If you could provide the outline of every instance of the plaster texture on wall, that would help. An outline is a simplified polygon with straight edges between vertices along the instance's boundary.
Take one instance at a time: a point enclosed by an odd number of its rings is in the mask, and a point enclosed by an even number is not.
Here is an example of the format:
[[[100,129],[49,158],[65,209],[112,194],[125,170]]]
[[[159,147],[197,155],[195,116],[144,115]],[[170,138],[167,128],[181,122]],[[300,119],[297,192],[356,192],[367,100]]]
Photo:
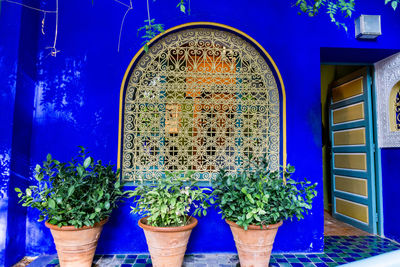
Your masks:
[[[390,126],[391,121],[389,117],[390,113],[390,109],[394,109],[394,104],[390,100],[390,94],[393,88],[400,80],[400,53],[394,55],[376,63],[375,66],[376,93],[377,101],[377,111],[378,139],[378,143],[379,147],[400,147],[400,131],[391,131]]]

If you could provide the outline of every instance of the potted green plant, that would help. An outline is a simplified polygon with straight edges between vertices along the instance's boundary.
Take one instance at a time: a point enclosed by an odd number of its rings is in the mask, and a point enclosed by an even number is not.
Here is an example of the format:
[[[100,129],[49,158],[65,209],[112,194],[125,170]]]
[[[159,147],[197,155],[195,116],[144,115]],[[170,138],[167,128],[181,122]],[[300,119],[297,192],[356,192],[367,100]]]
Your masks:
[[[275,171],[268,170],[268,163],[266,159],[262,159],[258,163],[250,158],[249,163],[236,173],[229,173],[222,169],[217,176],[214,187],[215,202],[221,210],[222,216],[230,226],[238,252],[241,267],[260,266],[268,266],[270,258],[273,243],[278,229],[282,224],[283,220],[291,219],[295,216],[299,219],[303,219],[303,213],[307,213],[312,207],[313,198],[317,195],[315,188],[317,184],[312,184],[308,180],[300,181],[296,181],[290,178],[291,175],[294,171],[294,167],[289,165],[285,168]]]
[[[208,192],[212,191],[207,188],[201,188],[196,185],[196,181],[193,178],[193,172],[178,172],[172,173],[166,172],[164,177],[160,179],[153,184],[142,184],[135,188],[129,195],[134,198],[135,206],[132,207],[132,213],[136,213],[146,216],[139,220],[138,224],[144,231],[153,266],[157,267],[176,266],[181,266],[192,229],[196,226],[198,222],[194,215],[201,216],[207,214],[207,209],[210,205],[212,201]]]
[[[69,162],[63,163],[53,158],[49,153],[42,166],[37,165],[35,169],[35,178],[39,184],[30,186],[23,191],[15,187],[22,206],[36,208],[40,213],[38,221],[46,220],[45,225],[50,229],[54,239],[61,267],[82,266],[91,266],[93,258],[101,231],[112,211],[117,205],[118,201],[127,196],[127,192],[122,192],[122,187],[119,176],[119,169],[115,172],[110,164],[105,165],[100,161],[94,161],[93,157],[88,157],[84,147],[80,147],[79,154]]]

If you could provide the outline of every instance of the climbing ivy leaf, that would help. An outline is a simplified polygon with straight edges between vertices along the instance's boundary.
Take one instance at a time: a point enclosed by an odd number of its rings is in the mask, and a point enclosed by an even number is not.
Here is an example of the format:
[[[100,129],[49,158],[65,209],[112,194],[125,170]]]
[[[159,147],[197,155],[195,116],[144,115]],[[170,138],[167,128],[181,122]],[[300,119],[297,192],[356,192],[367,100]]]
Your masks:
[[[347,32],[347,28],[346,24],[337,18],[338,14],[343,18],[348,18],[352,16],[352,14],[355,10],[355,0],[317,0],[313,1],[301,0],[297,0],[295,6],[299,6],[299,14],[304,13],[311,17],[313,17],[320,13],[321,10],[325,10],[325,12],[329,17],[332,23],[333,23],[339,27],[341,27]]]

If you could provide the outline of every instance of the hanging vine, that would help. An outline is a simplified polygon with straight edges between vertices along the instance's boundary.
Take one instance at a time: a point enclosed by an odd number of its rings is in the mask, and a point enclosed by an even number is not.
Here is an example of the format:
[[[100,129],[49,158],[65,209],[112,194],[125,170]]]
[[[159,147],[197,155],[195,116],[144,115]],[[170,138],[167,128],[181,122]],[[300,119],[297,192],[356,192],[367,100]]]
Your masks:
[[[118,49],[117,47],[118,53],[120,48],[120,43],[122,32],[123,27],[125,19],[129,12],[133,9],[133,5],[132,0],[128,0],[130,1],[130,4],[128,5],[121,2],[117,0],[113,0],[116,2],[127,7],[127,9],[124,14],[121,24],[120,29],[118,41]]]
[[[145,0],[147,1],[147,16],[148,14],[147,20],[144,21],[145,25],[141,27],[137,30],[139,36],[140,31],[144,31],[144,34],[140,37],[144,39],[143,43],[142,44],[146,53],[148,50],[148,45],[150,40],[160,33],[164,32],[164,25],[162,24],[157,24],[155,23],[155,19],[151,19],[150,14],[149,0]],[[187,0],[180,0],[177,6],[176,7],[180,9],[181,12],[186,14],[186,10],[188,10],[188,11],[189,16],[191,11],[190,8],[190,0],[188,0],[189,5],[188,9],[186,8],[187,2]]]
[[[55,14],[55,27],[53,45],[49,47],[46,48],[51,50],[50,51],[49,55],[53,56],[55,57],[59,51],[56,47],[57,42],[58,30],[58,0],[55,0],[56,5],[56,9],[54,10],[47,10],[38,8],[11,0],[0,0],[0,11],[1,9],[1,3],[3,2],[7,2],[13,4],[18,5],[31,10],[42,13],[43,14],[43,18],[41,22],[41,31],[44,36],[45,34],[45,30],[44,32],[46,17],[47,14]]]
[[[55,0],[56,8],[55,10],[47,10],[28,5],[18,2],[11,0],[0,0],[0,12],[1,10],[2,2],[6,2],[12,4],[18,5],[29,9],[34,11],[43,13],[43,18],[41,22],[41,31],[44,36],[45,34],[45,30],[46,16],[48,13],[55,14],[55,26],[53,45],[45,48],[50,49],[49,55],[56,57],[57,53],[61,51],[56,48],[57,43],[58,33],[58,17],[59,13],[58,4],[58,0]],[[164,31],[164,24],[155,24],[155,19],[151,19],[150,14],[150,10],[149,1],[147,0],[147,18],[144,26],[138,29],[138,34],[144,30],[144,34],[140,37],[144,39],[142,43],[146,52],[148,51],[148,42],[158,34]],[[129,0],[129,5],[123,2],[118,0],[112,0],[115,2],[127,8],[125,12],[121,22],[118,40],[118,45],[117,49],[119,53],[122,33],[125,20],[128,14],[133,8],[133,0]],[[179,7],[180,11],[186,14],[186,10],[188,10],[188,14],[190,14],[190,0],[183,0],[179,0],[177,7]],[[187,2],[189,1],[189,9],[186,8]],[[93,0],[92,1],[92,5],[94,4]]]
[[[143,21],[146,23],[143,27],[141,27],[137,30],[138,34],[143,30],[146,32],[140,37],[145,39],[142,43],[142,44],[146,53],[148,50],[148,45],[149,41],[153,38],[159,33],[165,32],[164,31],[164,25],[162,24],[156,24],[154,19],[151,19],[150,15],[149,0],[145,0],[147,1],[147,20]]]

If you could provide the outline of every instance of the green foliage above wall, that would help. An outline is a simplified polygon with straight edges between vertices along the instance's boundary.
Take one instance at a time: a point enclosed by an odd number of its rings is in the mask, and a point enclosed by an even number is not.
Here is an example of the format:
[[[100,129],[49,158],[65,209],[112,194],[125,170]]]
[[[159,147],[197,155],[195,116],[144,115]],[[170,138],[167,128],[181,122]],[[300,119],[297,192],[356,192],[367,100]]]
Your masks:
[[[316,0],[312,1],[304,0],[297,0],[295,6],[299,7],[299,14],[304,13],[311,17],[313,17],[324,11],[324,12],[330,16],[331,22],[335,23],[338,27],[342,27],[347,33],[347,26],[342,20],[337,18],[337,16],[341,16],[343,18],[350,18],[355,10],[355,0]],[[390,4],[395,11],[400,1],[400,0],[385,0],[385,4]]]
[[[351,17],[355,10],[356,0],[296,0],[294,6],[299,8],[299,14],[304,13],[311,17],[314,17],[320,13],[324,12],[329,15],[330,20],[339,27],[344,29],[347,33],[348,29],[344,20]],[[149,0],[146,0],[147,4],[147,19],[143,21],[145,23],[142,27],[138,28],[138,32],[144,40],[142,43],[146,52],[148,51],[148,45],[150,40],[160,33],[164,32],[164,25],[160,23],[155,23],[155,19],[150,17],[150,7]],[[44,18],[46,14],[56,14],[55,24],[54,41],[52,46],[50,47],[50,55],[55,56],[59,51],[56,47],[58,32],[58,0],[54,0],[56,4],[56,10],[45,10],[32,6],[9,0],[0,0],[0,13],[2,2],[7,2],[13,4],[19,5],[23,7],[43,13]],[[129,0],[129,4],[116,0],[112,0],[126,8],[126,10],[121,22],[118,45],[118,52],[120,45],[120,41],[125,19],[128,14],[133,10],[133,0]],[[190,15],[191,11],[190,4],[190,0],[178,0],[178,4],[176,6],[182,13]],[[400,0],[384,0],[384,4],[389,5],[395,10],[399,4]],[[42,33],[45,24],[45,18],[42,22]],[[93,0],[90,0],[93,6],[95,4]],[[157,0],[153,0],[154,3]]]

